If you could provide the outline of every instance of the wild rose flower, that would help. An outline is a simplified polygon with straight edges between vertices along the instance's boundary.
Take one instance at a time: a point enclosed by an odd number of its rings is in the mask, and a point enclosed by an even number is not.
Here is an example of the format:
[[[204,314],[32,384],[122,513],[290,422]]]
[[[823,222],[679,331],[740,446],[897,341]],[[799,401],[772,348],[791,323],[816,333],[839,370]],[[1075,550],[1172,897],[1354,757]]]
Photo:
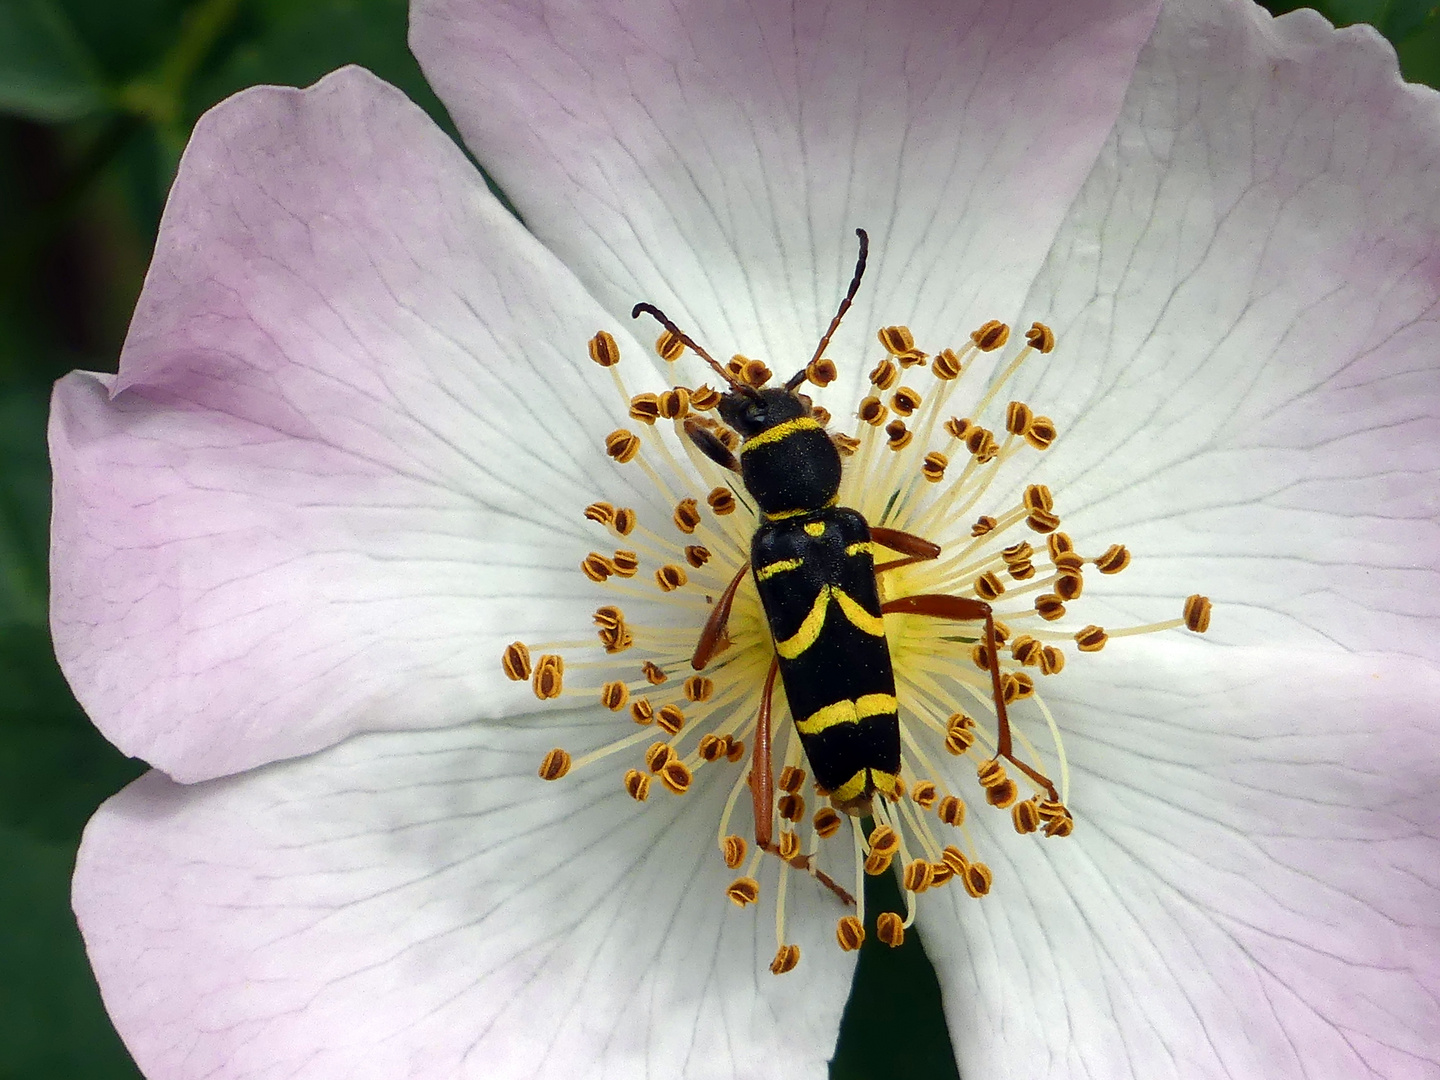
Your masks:
[[[836,943],[837,897],[764,859],[800,964],[777,978],[771,922],[723,900],[736,875],[717,849],[717,826],[744,765],[717,759],[638,804],[618,765],[655,735],[597,699],[608,663],[592,617],[622,586],[633,646],[686,655],[723,568],[719,537],[746,513],[694,508],[718,549],[668,601],[652,577],[684,534],[638,458],[620,465],[602,449],[626,419],[587,345],[603,330],[622,356],[628,396],[699,388],[692,356],[667,367],[627,313],[648,300],[709,349],[761,358],[784,376],[808,357],[852,271],[854,226],[870,230],[875,258],[830,351],[837,378],[813,394],[850,436],[884,328],[906,326],[929,359],[954,346],[969,403],[1002,371],[967,335],[989,321],[1047,324],[1058,346],[1025,362],[999,392],[1054,424],[1043,452],[1019,441],[973,509],[1007,511],[1030,485],[1044,485],[1085,560],[1085,620],[1111,629],[1173,619],[1192,588],[1215,598],[1215,628],[1115,640],[1035,679],[1068,761],[1073,837],[1017,836],[1010,812],[974,805],[965,824],[990,870],[989,889],[925,888],[916,916],[935,962],[964,1076],[1424,1076],[1440,1070],[1436,914],[1436,397],[1440,120],[1435,94],[1401,84],[1389,49],[1367,30],[1337,31],[1305,11],[1276,21],[1246,4],[1189,2],[822,5],[737,19],[724,4],[519,7],[435,0],[416,8],[411,42],[470,145],[515,201],[529,232],[498,206],[460,152],[395,91],[352,69],[304,91],[253,89],[203,118],[183,161],[117,376],[72,374],[55,397],[54,634],[75,692],[110,739],[157,767],[98,811],[79,854],[74,903],[111,1016],[149,1076],[821,1075],[855,958]],[[857,499],[901,494],[921,515],[943,497],[918,473],[941,428],[918,425],[870,449],[908,488],[854,465]],[[517,639],[589,659],[532,684],[587,696],[541,702],[500,664]],[[627,535],[597,503],[636,511],[635,578],[603,530]],[[909,769],[899,824],[933,823]],[[1059,579],[1059,557],[1032,534],[1032,569]],[[1047,645],[1016,613],[1003,662],[1013,675],[1022,632]],[[931,782],[979,789],[942,754]],[[635,731],[639,742],[585,768],[578,759]],[[1012,595],[1029,579],[1002,556],[992,571]],[[738,697],[708,722],[749,721]],[[929,703],[901,701],[919,731]],[[665,434],[640,422],[657,460]],[[1046,728],[1020,699],[1016,722]]]

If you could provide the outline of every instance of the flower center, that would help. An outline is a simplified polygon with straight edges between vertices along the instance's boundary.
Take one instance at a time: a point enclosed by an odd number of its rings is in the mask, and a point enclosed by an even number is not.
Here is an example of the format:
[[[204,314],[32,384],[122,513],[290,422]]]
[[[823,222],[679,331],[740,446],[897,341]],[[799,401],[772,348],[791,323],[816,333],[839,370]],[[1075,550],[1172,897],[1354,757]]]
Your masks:
[[[974,358],[1006,347],[1010,328],[992,320],[974,332],[962,348],[926,355],[902,325],[877,332],[885,354],[872,371],[852,432],[830,434],[845,463],[837,504],[857,510],[871,526],[921,537],[940,547],[938,556],[874,557],[880,601],[939,596],[981,601],[993,611],[995,655],[991,656],[983,626],[892,603],[882,622],[896,681],[894,697],[874,710],[899,712],[901,768],[891,781],[872,769],[877,798],[825,790],[807,775],[805,748],[773,675],[776,651],[754,578],[796,568],[776,563],[743,575],[760,518],[742,485],[686,438],[686,422],[736,452],[740,437],[710,416],[722,394],[706,385],[631,395],[620,376],[618,345],[604,330],[589,342],[590,358],[610,371],[633,426],[607,435],[604,451],[619,465],[641,470],[673,511],[669,521],[642,522],[634,510],[598,500],[584,512],[618,547],[586,554],[578,566],[587,587],[604,595],[593,616],[595,639],[528,646],[517,641],[505,649],[501,664],[511,680],[529,680],[538,699],[598,700],[630,730],[579,758],[558,747],[545,756],[538,775],[549,782],[605,761],[637,803],[647,802],[656,781],[671,796],[686,796],[702,768],[735,772],[715,833],[720,858],[739,874],[725,892],[741,908],[759,901],[762,877],[775,870],[777,952],[770,970],[781,975],[799,962],[799,948],[785,939],[785,896],[792,873],[811,878],[845,905],[835,930],[840,949],[856,950],[866,936],[863,877],[899,869],[906,911],[878,913],[873,925],[880,941],[899,946],[925,892],[955,883],[975,899],[988,894],[993,879],[967,826],[967,804],[956,775],[970,770],[986,805],[1009,814],[1015,832],[1065,838],[1074,830],[1062,733],[1036,684],[1065,670],[1067,645],[1082,654],[1101,651],[1111,638],[1177,628],[1207,629],[1211,603],[1194,594],[1174,620],[1123,628],[1077,625],[1087,571],[1117,575],[1131,562],[1127,548],[1115,542],[1093,557],[1081,555],[1065,531],[1050,489],[1037,483],[1008,494],[995,481],[1005,463],[1020,453],[1046,452],[1058,436],[1055,424],[1020,401],[1008,401],[993,428],[985,426],[1009,380],[1027,360],[1056,347],[1053,333],[1039,322],[960,418],[951,405]],[[716,605],[728,605],[728,617],[701,673],[690,670],[698,643]],[[737,383],[758,389],[772,378],[766,364],[736,355],[726,368]],[[669,329],[655,342],[658,354],[673,364],[688,350]],[[747,842],[736,823],[746,793],[762,843]],[[820,358],[806,368],[807,381],[823,387],[835,379],[835,364]],[[802,718],[805,724],[856,722],[866,705],[864,699],[843,702],[855,716]],[[773,776],[748,763],[768,730]],[[622,605],[631,600],[654,614],[632,623]],[[813,416],[827,428],[832,417],[816,405]],[[824,620],[824,588],[814,608]],[[836,589],[836,604],[856,603]],[[836,838],[848,823],[851,844]]]

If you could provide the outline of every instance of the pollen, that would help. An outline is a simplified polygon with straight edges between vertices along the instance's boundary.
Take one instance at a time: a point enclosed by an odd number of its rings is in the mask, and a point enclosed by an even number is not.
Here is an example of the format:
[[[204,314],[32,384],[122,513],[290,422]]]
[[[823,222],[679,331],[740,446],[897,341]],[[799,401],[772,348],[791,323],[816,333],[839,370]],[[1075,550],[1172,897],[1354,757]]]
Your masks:
[[[733,880],[724,892],[739,908],[774,901],[777,975],[796,969],[801,951],[784,927],[794,890],[815,890],[834,905],[836,949],[855,952],[866,938],[865,877],[892,873],[904,890],[904,910],[878,912],[872,933],[897,947],[931,892],[958,886],[977,900],[991,892],[993,876],[975,842],[1044,843],[1074,835],[1064,710],[1052,712],[1044,689],[1103,646],[1112,664],[1124,656],[1125,637],[1174,630],[1207,631],[1212,603],[1199,593],[1158,608],[1151,621],[1129,626],[1089,611],[1133,559],[1122,537],[1064,532],[1057,507],[1068,495],[1046,473],[1059,436],[1040,399],[1019,400],[1015,372],[1059,348],[1054,332],[1037,322],[1013,345],[1010,326],[993,319],[955,341],[921,345],[905,325],[879,328],[880,356],[815,357],[786,383],[844,461],[835,505],[856,509],[872,527],[872,541],[855,550],[872,558],[880,603],[911,602],[876,617],[849,596],[829,609],[886,640],[894,670],[894,688],[876,687],[879,712],[856,716],[898,715],[900,738],[884,769],[868,762],[833,794],[816,782],[813,740],[792,723],[782,678],[762,711],[766,680],[777,653],[748,561],[760,518],[744,479],[715,460],[740,451],[740,436],[719,420],[722,391],[677,372],[660,387],[629,387],[614,336],[599,330],[585,347],[617,391],[604,453],[652,489],[639,512],[593,491],[582,527],[602,532],[574,550],[572,580],[593,605],[592,630],[552,642],[512,641],[499,656],[506,680],[529,683],[538,700],[588,705],[610,741],[575,757],[559,747],[544,755],[538,777],[558,782],[583,769],[612,768],[638,813],[676,815],[658,827],[689,830],[716,806],[704,844],[715,844]],[[655,351],[690,374],[719,374],[728,392],[777,384],[767,363],[738,354],[717,365],[664,319]],[[835,398],[842,372],[865,372],[870,382],[860,400]],[[802,543],[826,544],[833,531],[821,514],[803,521]],[[674,796],[698,795],[684,815],[649,796],[654,786]],[[1009,828],[970,829],[971,806],[979,817],[1004,812]],[[777,571],[766,580],[807,590],[806,575]],[[1126,594],[1124,607],[1143,605],[1149,597]],[[775,443],[789,454],[809,439]]]

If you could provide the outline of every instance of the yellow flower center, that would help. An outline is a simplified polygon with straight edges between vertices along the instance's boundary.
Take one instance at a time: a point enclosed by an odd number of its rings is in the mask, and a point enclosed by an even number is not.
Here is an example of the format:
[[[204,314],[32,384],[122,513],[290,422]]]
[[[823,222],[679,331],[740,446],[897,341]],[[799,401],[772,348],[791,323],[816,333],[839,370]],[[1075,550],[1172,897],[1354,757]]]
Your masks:
[[[1058,435],[1054,422],[1012,399],[989,428],[1005,386],[1025,361],[1055,349],[1054,334],[1039,323],[960,417],[952,404],[975,357],[1006,347],[1010,328],[992,320],[960,347],[926,355],[905,326],[885,327],[877,335],[886,353],[870,374],[870,392],[856,406],[854,431],[830,435],[847,463],[837,503],[858,510],[871,525],[918,535],[940,546],[937,558],[887,558],[883,545],[872,544],[881,601],[936,593],[985,601],[994,611],[998,657],[990,657],[982,626],[894,611],[882,617],[894,671],[901,729],[901,778],[863,806],[808,782],[803,747],[778,685],[771,731],[772,782],[751,784],[750,754],[771,664],[790,644],[773,642],[752,573],[729,593],[760,519],[739,480],[697,450],[681,426],[698,421],[733,452],[739,436],[708,416],[722,395],[706,385],[631,396],[620,377],[618,345],[603,330],[590,341],[591,359],[610,371],[634,428],[619,428],[605,439],[605,452],[623,467],[641,469],[673,512],[670,521],[642,522],[634,510],[597,500],[584,513],[611,541],[578,561],[586,585],[605,594],[594,614],[595,639],[537,645],[511,644],[501,658],[508,678],[530,681],[538,699],[599,700],[629,732],[581,758],[554,748],[538,768],[545,781],[618,757],[622,787],[639,804],[648,801],[655,780],[672,796],[685,796],[702,768],[735,772],[715,833],[719,857],[739,875],[725,892],[741,908],[759,901],[762,875],[776,867],[776,975],[793,970],[801,957],[785,936],[785,893],[792,872],[814,878],[844,905],[835,929],[838,948],[856,950],[865,937],[864,877],[899,867],[907,910],[877,914],[874,933],[889,946],[901,944],[924,892],[955,883],[976,899],[989,892],[993,875],[979,857],[952,759],[966,760],[987,805],[1007,811],[1016,832],[1062,838],[1072,833],[1069,771],[1060,729],[1036,683],[1066,668],[1066,648],[1096,653],[1113,638],[1181,627],[1203,633],[1209,623],[1210,601],[1191,595],[1178,619],[1120,629],[1078,624],[1087,570],[1110,576],[1127,568],[1131,554],[1118,542],[1091,556],[1078,553],[1048,488],[1034,483],[1018,493],[1005,493],[994,483],[1005,463],[1018,454],[1047,451]],[[741,836],[733,822],[748,788],[771,799],[774,857]],[[729,600],[725,634],[702,674],[689,663],[710,611]],[[766,364],[737,355],[726,366],[737,382],[759,388],[772,377]],[[628,599],[656,600],[672,613],[652,625],[631,623],[621,605]],[[668,329],[655,344],[660,357],[674,363],[688,350]],[[823,387],[835,378],[835,364],[822,358],[807,367],[808,381]],[[995,706],[993,663],[1009,718],[1009,753]],[[660,433],[666,423],[675,429],[680,455]],[[806,717],[807,725],[855,717]],[[818,424],[830,426],[830,414],[816,406]],[[848,821],[852,843],[835,839]],[[841,703],[860,716],[864,700]],[[889,698],[871,711],[894,709]]]

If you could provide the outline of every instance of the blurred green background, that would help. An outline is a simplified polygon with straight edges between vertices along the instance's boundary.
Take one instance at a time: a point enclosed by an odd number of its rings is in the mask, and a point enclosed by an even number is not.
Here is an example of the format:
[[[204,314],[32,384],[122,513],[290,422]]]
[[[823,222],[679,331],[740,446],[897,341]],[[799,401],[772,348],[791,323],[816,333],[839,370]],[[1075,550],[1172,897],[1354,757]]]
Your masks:
[[[43,437],[51,382],[73,367],[112,371],[144,273],[173,169],[195,118],[221,98],[254,83],[308,84],[342,63],[360,63],[399,86],[455,134],[405,46],[406,0],[0,0],[0,1079],[139,1077],[103,1012],[68,905],[68,882],[81,829],[94,808],[144,769],[115,751],[92,729],[54,664],[45,624],[49,478]],[[939,1080],[955,1074],[933,977],[913,936],[903,950],[870,949],[867,942],[831,1075],[838,1080],[906,1074]],[[1396,44],[1407,79],[1440,87],[1440,9],[1434,0],[1335,0],[1318,6],[1336,23],[1370,22]],[[1271,3],[1275,12],[1302,5]]]

